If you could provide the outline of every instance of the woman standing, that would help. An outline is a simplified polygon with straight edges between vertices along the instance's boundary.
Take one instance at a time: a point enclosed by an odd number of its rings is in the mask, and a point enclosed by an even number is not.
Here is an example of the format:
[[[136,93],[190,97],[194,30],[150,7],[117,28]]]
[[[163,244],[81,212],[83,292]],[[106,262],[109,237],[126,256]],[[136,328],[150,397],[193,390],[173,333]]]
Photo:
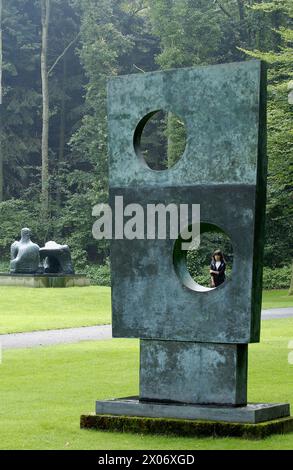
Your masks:
[[[211,286],[213,287],[217,287],[225,281],[225,275],[226,263],[222,252],[218,249],[213,253],[210,267],[211,281]]]

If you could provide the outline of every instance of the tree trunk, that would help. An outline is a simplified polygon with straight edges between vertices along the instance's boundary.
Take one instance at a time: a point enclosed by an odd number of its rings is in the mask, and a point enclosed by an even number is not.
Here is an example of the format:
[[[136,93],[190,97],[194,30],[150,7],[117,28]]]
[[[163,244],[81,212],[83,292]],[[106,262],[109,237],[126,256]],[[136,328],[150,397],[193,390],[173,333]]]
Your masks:
[[[58,178],[60,174],[61,165],[64,160],[65,137],[66,121],[66,104],[65,100],[66,84],[66,70],[67,72],[66,63],[66,56],[64,56],[63,61],[63,68],[62,89],[62,93],[60,113],[60,117],[59,140],[58,163]],[[61,207],[61,182],[59,178],[58,179],[57,192],[56,197],[56,201],[57,207]]]
[[[247,43],[247,42],[249,35],[249,34],[246,28],[245,19],[245,8],[244,1],[242,0],[237,0],[238,9],[239,19],[239,31],[241,43],[242,47],[245,44],[249,45]]]
[[[240,21],[243,21],[245,17],[245,7],[243,1],[244,0],[237,0],[239,16]]]
[[[42,39],[41,60],[42,97],[43,106],[42,119],[42,189],[41,198],[43,219],[48,219],[49,211],[49,188],[48,147],[49,125],[49,102],[48,79],[47,59],[48,45],[48,33],[50,9],[50,0],[41,0]]]
[[[2,90],[2,72],[3,60],[3,56],[2,47],[3,49],[2,40],[2,22],[3,4],[3,0],[0,0],[0,202],[4,201],[3,200],[3,176],[4,178],[3,171],[3,159],[2,140],[3,136],[2,121],[2,105],[3,107],[2,100],[3,93]]]

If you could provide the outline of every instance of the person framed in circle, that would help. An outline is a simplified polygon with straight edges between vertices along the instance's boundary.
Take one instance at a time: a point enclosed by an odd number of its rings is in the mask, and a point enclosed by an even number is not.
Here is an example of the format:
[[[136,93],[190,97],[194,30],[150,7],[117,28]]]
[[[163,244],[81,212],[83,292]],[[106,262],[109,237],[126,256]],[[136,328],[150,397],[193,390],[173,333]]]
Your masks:
[[[220,249],[216,249],[213,254],[210,266],[211,283],[211,287],[215,288],[222,284],[225,280],[226,278],[225,274],[226,264],[223,253]]]

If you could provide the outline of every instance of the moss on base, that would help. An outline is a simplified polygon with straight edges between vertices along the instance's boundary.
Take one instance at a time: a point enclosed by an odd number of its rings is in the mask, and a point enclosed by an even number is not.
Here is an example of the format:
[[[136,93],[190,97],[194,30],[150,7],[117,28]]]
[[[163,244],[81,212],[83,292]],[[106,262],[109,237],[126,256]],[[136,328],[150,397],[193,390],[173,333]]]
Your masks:
[[[293,432],[293,417],[283,418],[261,423],[255,424],[232,423],[196,420],[191,420],[163,418],[133,417],[125,416],[103,415],[82,415],[80,421],[80,427],[84,429],[95,429],[103,431],[110,431],[127,432],[149,434],[165,434],[185,436],[239,437],[247,439],[262,439],[273,434],[283,434]]]

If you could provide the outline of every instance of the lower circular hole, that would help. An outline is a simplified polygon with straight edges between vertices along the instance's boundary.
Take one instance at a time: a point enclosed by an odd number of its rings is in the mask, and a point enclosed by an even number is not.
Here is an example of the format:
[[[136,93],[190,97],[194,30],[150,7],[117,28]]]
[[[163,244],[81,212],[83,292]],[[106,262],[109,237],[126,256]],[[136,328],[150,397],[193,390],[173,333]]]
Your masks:
[[[179,278],[184,285],[192,290],[200,292],[206,292],[217,288],[224,284],[231,276],[233,260],[233,249],[231,240],[224,230],[214,224],[204,223],[200,223],[200,244],[197,249],[187,250],[182,250],[182,238],[179,236],[175,243],[173,257],[175,270]],[[214,271],[212,274],[210,270]]]

